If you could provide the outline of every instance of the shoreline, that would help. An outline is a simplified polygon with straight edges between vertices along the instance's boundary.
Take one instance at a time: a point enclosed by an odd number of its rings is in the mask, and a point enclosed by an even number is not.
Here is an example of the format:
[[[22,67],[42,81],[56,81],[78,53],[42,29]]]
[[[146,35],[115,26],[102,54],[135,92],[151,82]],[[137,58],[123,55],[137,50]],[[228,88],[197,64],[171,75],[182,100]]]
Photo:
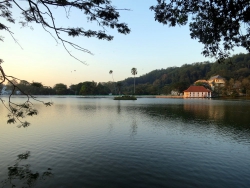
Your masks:
[[[161,95],[156,95],[155,98],[181,98],[181,99],[185,97],[182,96],[171,96],[165,95],[167,96]]]
[[[53,97],[58,98],[110,98],[119,97],[122,95],[32,95],[36,98],[49,98]],[[197,98],[199,97],[186,98],[183,96],[164,95],[135,95],[136,98],[165,98],[182,99],[200,99],[204,97]],[[221,96],[217,97],[212,97],[208,99],[221,99],[223,100],[232,99],[243,99],[250,100],[250,96],[239,96],[235,97],[225,96]],[[12,95],[11,98],[27,98],[27,96],[25,95]],[[0,95],[0,97],[4,98],[8,98],[10,96],[8,95]],[[209,98],[205,98],[207,99]]]

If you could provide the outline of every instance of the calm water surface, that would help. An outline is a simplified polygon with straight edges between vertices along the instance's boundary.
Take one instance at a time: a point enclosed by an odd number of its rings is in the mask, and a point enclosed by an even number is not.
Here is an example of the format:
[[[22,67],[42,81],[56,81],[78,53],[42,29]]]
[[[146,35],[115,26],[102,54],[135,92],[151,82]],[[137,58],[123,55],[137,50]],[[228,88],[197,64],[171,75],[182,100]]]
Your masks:
[[[27,128],[18,128],[12,124],[6,124],[7,111],[0,105],[0,187],[10,187],[11,183],[21,188],[27,181],[14,179],[16,176],[7,169],[17,163],[17,155],[30,151],[28,159],[20,161],[18,174],[25,168],[25,172],[39,173],[39,177],[33,182],[32,187],[169,187],[250,187],[250,101],[233,100],[229,101],[204,99],[168,99],[140,98],[136,101],[115,101],[110,98],[44,98],[45,101],[54,101],[53,107],[47,107],[35,102],[35,106],[39,111],[39,116],[25,119],[32,124]],[[43,178],[43,172],[52,172],[50,176]]]

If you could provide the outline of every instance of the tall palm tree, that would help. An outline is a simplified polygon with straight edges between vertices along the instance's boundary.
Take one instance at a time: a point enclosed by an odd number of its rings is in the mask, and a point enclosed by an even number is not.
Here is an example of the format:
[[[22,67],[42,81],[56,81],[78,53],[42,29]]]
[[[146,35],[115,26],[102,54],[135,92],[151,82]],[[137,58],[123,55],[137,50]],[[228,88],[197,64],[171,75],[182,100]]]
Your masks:
[[[137,73],[137,69],[136,68],[132,68],[131,71],[132,75],[134,75],[134,95],[135,93],[135,76]]]
[[[112,74],[113,83],[114,85],[115,93],[116,95],[116,88],[114,83],[113,72],[111,69],[109,72],[109,74]]]

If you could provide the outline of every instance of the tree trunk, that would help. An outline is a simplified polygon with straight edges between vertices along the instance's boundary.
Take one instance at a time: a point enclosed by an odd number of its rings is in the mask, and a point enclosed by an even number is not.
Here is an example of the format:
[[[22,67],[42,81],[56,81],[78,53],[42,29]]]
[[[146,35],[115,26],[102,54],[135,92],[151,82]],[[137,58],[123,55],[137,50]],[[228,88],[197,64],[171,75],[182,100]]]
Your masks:
[[[134,96],[135,94],[135,74],[134,76]]]

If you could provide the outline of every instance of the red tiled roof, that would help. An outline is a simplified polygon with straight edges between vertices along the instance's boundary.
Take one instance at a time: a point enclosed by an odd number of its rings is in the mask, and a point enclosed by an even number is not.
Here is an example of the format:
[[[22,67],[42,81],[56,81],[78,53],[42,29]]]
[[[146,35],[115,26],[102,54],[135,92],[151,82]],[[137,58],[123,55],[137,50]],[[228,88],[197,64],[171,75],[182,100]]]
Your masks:
[[[211,92],[211,91],[202,86],[191,86],[186,90],[183,92]]]

